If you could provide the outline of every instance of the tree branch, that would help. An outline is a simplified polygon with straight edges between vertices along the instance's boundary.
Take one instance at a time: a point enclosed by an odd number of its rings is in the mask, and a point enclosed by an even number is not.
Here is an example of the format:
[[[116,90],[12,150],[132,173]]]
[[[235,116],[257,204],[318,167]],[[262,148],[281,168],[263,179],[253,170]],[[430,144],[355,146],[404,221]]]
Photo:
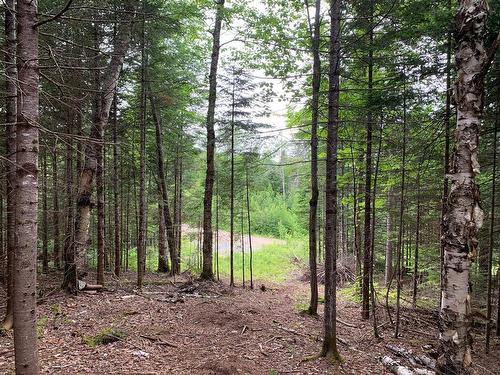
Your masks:
[[[53,16],[50,17],[35,24],[35,27],[39,27],[44,24],[50,22],[54,21],[61,17],[66,11],[68,11],[73,1],[74,0],[68,0],[66,4],[58,13]]]
[[[496,52],[500,43],[500,33],[498,33],[497,36],[491,45],[487,52],[487,60],[486,60],[481,72],[481,76],[484,77],[486,76],[489,69],[493,60],[494,60]]]

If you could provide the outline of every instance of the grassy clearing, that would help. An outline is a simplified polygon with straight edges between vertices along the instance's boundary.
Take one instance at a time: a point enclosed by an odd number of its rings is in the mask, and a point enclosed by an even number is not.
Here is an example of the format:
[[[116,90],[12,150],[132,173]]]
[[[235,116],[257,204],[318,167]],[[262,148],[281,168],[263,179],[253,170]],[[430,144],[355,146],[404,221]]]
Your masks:
[[[304,239],[288,239],[285,244],[276,244],[264,246],[253,254],[253,276],[254,280],[275,282],[282,282],[286,280],[294,270],[307,263],[308,252],[307,247],[307,241]],[[181,266],[182,271],[190,270],[196,274],[200,272],[201,264],[201,255],[198,251],[196,241],[191,241],[187,238],[182,241],[181,256],[182,261]],[[234,252],[234,275],[236,283],[241,283],[243,279],[243,268],[245,271],[245,279],[248,283],[250,279],[250,256],[247,250],[245,253],[245,267],[243,267],[243,257],[241,252]],[[148,247],[146,253],[146,268],[148,272],[155,272],[158,265],[158,249],[155,247]],[[219,273],[221,278],[229,278],[230,274],[230,259],[229,255],[219,256]],[[129,249],[129,270],[133,271],[137,271],[137,257],[136,248]],[[88,259],[88,263],[95,268],[96,261],[95,256]],[[216,262],[214,253],[214,272],[216,272]]]

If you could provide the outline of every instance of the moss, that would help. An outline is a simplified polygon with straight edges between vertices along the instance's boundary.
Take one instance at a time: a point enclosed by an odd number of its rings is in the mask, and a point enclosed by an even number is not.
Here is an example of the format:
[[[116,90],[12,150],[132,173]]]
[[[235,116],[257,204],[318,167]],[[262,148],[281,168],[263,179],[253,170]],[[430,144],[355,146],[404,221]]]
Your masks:
[[[115,330],[111,328],[104,328],[96,334],[92,336],[84,336],[83,339],[84,343],[90,347],[94,348],[100,345],[106,345],[118,341],[123,340],[126,336],[125,332]]]
[[[61,309],[59,305],[60,304],[52,304],[51,306],[50,304],[49,310],[53,313],[57,315],[57,314],[61,314]]]
[[[43,316],[39,319],[38,319],[36,324],[37,336],[38,338],[42,338],[45,330],[46,325],[48,321],[48,317],[47,316]]]

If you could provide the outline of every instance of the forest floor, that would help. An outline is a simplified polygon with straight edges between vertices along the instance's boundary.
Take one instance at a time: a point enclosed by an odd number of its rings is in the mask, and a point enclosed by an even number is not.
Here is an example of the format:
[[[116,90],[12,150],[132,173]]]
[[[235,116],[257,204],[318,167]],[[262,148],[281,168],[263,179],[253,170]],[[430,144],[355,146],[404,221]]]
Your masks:
[[[111,280],[104,291],[99,293],[80,293],[77,297],[64,295],[58,288],[59,273],[40,277],[41,292],[38,313],[39,354],[42,374],[264,374],[386,374],[379,357],[392,354],[384,347],[389,343],[402,346],[419,354],[423,353],[422,345],[431,349],[436,347],[436,319],[431,311],[403,309],[402,336],[398,341],[392,337],[393,330],[381,309],[379,314],[383,341],[374,340],[371,322],[360,320],[360,305],[340,295],[338,306],[338,333],[342,342],[338,344],[344,362],[337,369],[322,359],[309,359],[320,351],[322,324],[321,319],[302,314],[299,310],[307,305],[308,284],[297,279],[279,284],[256,283],[256,289],[230,288],[221,283],[199,283],[186,274],[174,279],[156,274],[147,275],[145,288],[141,291],[134,289],[135,275],[129,272],[120,280]],[[485,356],[482,342],[475,342],[474,371],[483,375],[500,373],[500,341],[495,339],[490,356]],[[0,373],[13,374],[14,353],[12,331],[0,336]],[[103,342],[114,341],[106,344],[99,342],[99,333]],[[5,306],[0,306],[1,316]]]

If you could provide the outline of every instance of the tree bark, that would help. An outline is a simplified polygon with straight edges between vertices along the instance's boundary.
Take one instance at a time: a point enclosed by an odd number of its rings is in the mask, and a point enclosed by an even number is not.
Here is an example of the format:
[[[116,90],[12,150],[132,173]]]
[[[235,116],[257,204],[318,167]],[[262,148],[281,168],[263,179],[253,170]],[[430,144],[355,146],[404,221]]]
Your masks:
[[[145,15],[143,15],[142,24],[141,51],[141,68],[140,105],[139,111],[140,123],[140,174],[139,178],[140,182],[139,195],[139,234],[137,250],[137,285],[140,290],[142,288],[144,273],[145,273],[146,243],[146,232],[147,228],[146,221],[146,130],[147,126],[146,119],[146,69],[147,59],[145,49]],[[145,2],[142,1],[144,11]]]
[[[75,223],[75,229],[74,240],[68,251],[71,255],[66,259],[65,266],[65,277],[63,285],[65,289],[76,294],[78,288],[77,279],[85,275],[82,271],[85,253],[88,237],[92,205],[91,198],[93,187],[93,182],[97,168],[97,152],[95,143],[88,143],[85,148],[85,161],[82,172],[81,171],[77,197],[77,213]],[[100,101],[98,119],[99,124],[93,128],[97,129],[102,126],[104,128],[108,120],[113,97],[125,56],[129,46],[131,32],[131,28],[129,22],[123,22],[116,36],[113,54],[106,70],[103,75],[102,85],[100,91]],[[97,134],[91,134],[92,138],[96,138]]]
[[[442,300],[440,314],[440,339],[438,369],[445,373],[469,373],[472,362],[471,351],[469,277],[471,262],[476,255],[478,242],[477,234],[483,223],[483,214],[480,204],[479,188],[474,180],[479,171],[478,152],[480,125],[482,115],[484,95],[484,70],[487,63],[487,54],[483,44],[488,8],[485,0],[460,0],[456,22],[456,56],[457,80],[455,90],[455,97],[457,105],[457,121],[455,135],[455,147],[452,155],[450,173],[447,177],[452,180],[443,221],[444,252]]]
[[[373,125],[372,104],[373,72],[373,28],[372,24],[373,18],[373,0],[369,1],[369,12],[368,35],[369,39],[368,54],[368,87],[367,94],[368,98],[367,103],[366,136],[366,157],[365,180],[365,201],[364,224],[364,242],[363,265],[362,300],[362,319],[369,320],[370,312],[370,283],[371,253],[372,249],[371,238],[371,197],[372,163],[372,141]]]
[[[212,204],[215,169],[215,163],[214,159],[215,151],[215,131],[214,127],[215,121],[215,108],[217,92],[217,72],[219,59],[220,45],[220,38],[225,0],[217,0],[217,8],[215,24],[213,34],[213,41],[209,79],[209,89],[208,108],[206,124],[207,132],[207,164],[204,196],[203,217],[203,268],[201,278],[210,280],[214,278],[213,274],[212,257],[212,243],[213,239],[212,224]]]
[[[404,226],[405,195],[406,183],[406,154],[407,149],[406,145],[407,139],[407,108],[406,85],[406,70],[404,67],[403,74],[403,130],[402,153],[401,176],[400,201],[399,214],[399,221],[398,236],[396,252],[396,282],[397,286],[396,297],[396,318],[394,336],[399,338],[400,322],[400,298],[402,286],[402,265],[404,246],[403,238]]]
[[[492,181],[491,186],[492,190],[491,197],[491,210],[490,219],[489,238],[488,261],[487,295],[487,314],[486,337],[485,344],[487,353],[489,353],[491,332],[492,308],[492,299],[493,289],[492,282],[493,284],[492,276],[494,241],[495,239],[494,235],[495,213],[496,196],[497,150],[498,126],[498,108],[495,117],[493,144],[493,161]],[[497,95],[497,105],[499,104]],[[499,296],[500,294],[500,288],[499,290]]]
[[[174,275],[180,273],[180,265],[178,249],[181,249],[177,245],[175,239],[175,230],[170,213],[168,198],[167,186],[165,172],[165,160],[163,148],[161,126],[162,128],[161,117],[157,110],[155,102],[150,88],[149,92],[152,116],[155,124],[156,141],[158,170],[158,174],[160,186],[160,192],[163,202],[163,209],[165,225],[166,225],[167,241],[170,254],[171,266],[171,274]],[[179,206],[181,203],[179,200]]]
[[[249,248],[249,252],[250,260],[249,258],[250,276],[250,288],[254,290],[253,271],[253,251],[252,242],[251,225],[250,202],[249,186],[248,165],[246,168],[246,202],[247,208],[248,230]]]
[[[42,181],[43,187],[42,191],[43,203],[43,208],[42,217],[43,223],[42,230],[43,228],[42,239],[42,273],[47,274],[49,269],[48,260],[48,240],[49,236],[48,221],[48,191],[47,160],[47,156],[45,148],[41,156],[42,156]]]
[[[5,79],[6,99],[5,125],[6,169],[7,178],[6,185],[6,224],[7,282],[7,301],[6,312],[2,326],[6,330],[12,329],[13,323],[13,301],[14,279],[14,250],[16,242],[14,230],[15,229],[14,198],[16,151],[17,91],[16,45],[16,17],[15,0],[5,0],[5,51],[4,56],[6,81]]]
[[[30,0],[17,0],[17,58],[18,86],[16,149],[16,182],[14,195],[15,199],[15,229],[14,292],[14,337],[16,374],[38,374],[38,354],[36,320],[37,221],[38,197],[38,177],[39,133],[38,129],[39,119],[39,105],[38,44],[37,13],[37,2]]]
[[[321,63],[319,50],[320,46],[321,0],[316,0],[315,5],[315,16],[314,29],[311,36],[312,42],[313,66],[312,100],[311,105],[312,116],[311,129],[311,198],[309,204],[309,260],[310,282],[310,302],[308,310],[309,314],[317,316],[318,300],[317,265],[316,261],[317,253],[317,217],[319,190],[318,185],[318,131],[319,109],[319,94],[321,82]]]
[[[166,232],[165,217],[163,209],[163,201],[161,195],[161,187],[159,184],[159,194],[158,207],[159,215],[158,220],[159,224],[158,231],[158,267],[157,272],[161,273],[165,273],[170,272],[167,255],[167,241]]]
[[[412,304],[414,309],[416,308],[418,287],[418,268],[419,256],[420,234],[421,208],[420,185],[420,176],[421,172],[420,170],[421,166],[419,166],[417,177],[417,195],[416,232],[415,242],[414,259],[413,283],[413,287]]]
[[[60,269],[62,261],[61,247],[60,236],[60,226],[59,197],[59,193],[58,189],[59,183],[58,178],[58,152],[57,141],[55,141],[54,146],[52,157],[52,179],[53,211],[53,242],[54,240],[53,252],[54,268]]]
[[[232,101],[231,120],[231,161],[230,184],[230,286],[234,286],[234,211],[235,185],[234,181],[235,169],[234,157],[235,141],[235,87],[234,81],[235,79],[233,71]]]
[[[339,114],[340,54],[340,19],[341,15],[340,0],[330,0],[330,27],[329,74],[327,151],[326,170],[325,228],[325,299],[324,322],[324,339],[321,355],[333,362],[340,361],[340,356],[337,349],[336,318],[336,284],[337,270],[336,266],[337,250],[337,161]]]
[[[94,95],[94,101],[93,105],[94,117],[92,126],[97,127],[92,131],[96,136],[97,143],[95,144],[96,160],[97,165],[96,172],[96,189],[97,211],[97,284],[104,285],[104,271],[107,263],[105,254],[106,250],[105,245],[105,200],[104,177],[104,161],[103,152],[104,148],[103,144],[104,140],[104,124],[99,121],[99,116],[100,96],[99,92],[101,76],[98,68],[100,60],[99,51],[94,55],[94,60],[95,68],[93,72],[95,94]],[[94,48],[98,51],[100,46],[100,39],[99,26],[94,24]]]
[[[119,163],[120,157],[120,152],[118,144],[118,108],[117,110],[118,102],[118,97],[115,89],[113,108],[113,155],[114,171],[112,180],[114,197],[114,252],[115,256],[114,263],[114,273],[116,277],[120,277],[122,260],[121,237],[121,214],[120,210],[121,198],[120,191],[118,185],[118,181],[120,174],[120,167]]]
[[[393,206],[393,192],[392,187],[389,187],[387,200],[386,235],[385,262],[385,274],[384,281],[386,286],[390,286],[389,285],[393,276],[393,238],[392,240],[393,232],[393,220],[391,211]]]

